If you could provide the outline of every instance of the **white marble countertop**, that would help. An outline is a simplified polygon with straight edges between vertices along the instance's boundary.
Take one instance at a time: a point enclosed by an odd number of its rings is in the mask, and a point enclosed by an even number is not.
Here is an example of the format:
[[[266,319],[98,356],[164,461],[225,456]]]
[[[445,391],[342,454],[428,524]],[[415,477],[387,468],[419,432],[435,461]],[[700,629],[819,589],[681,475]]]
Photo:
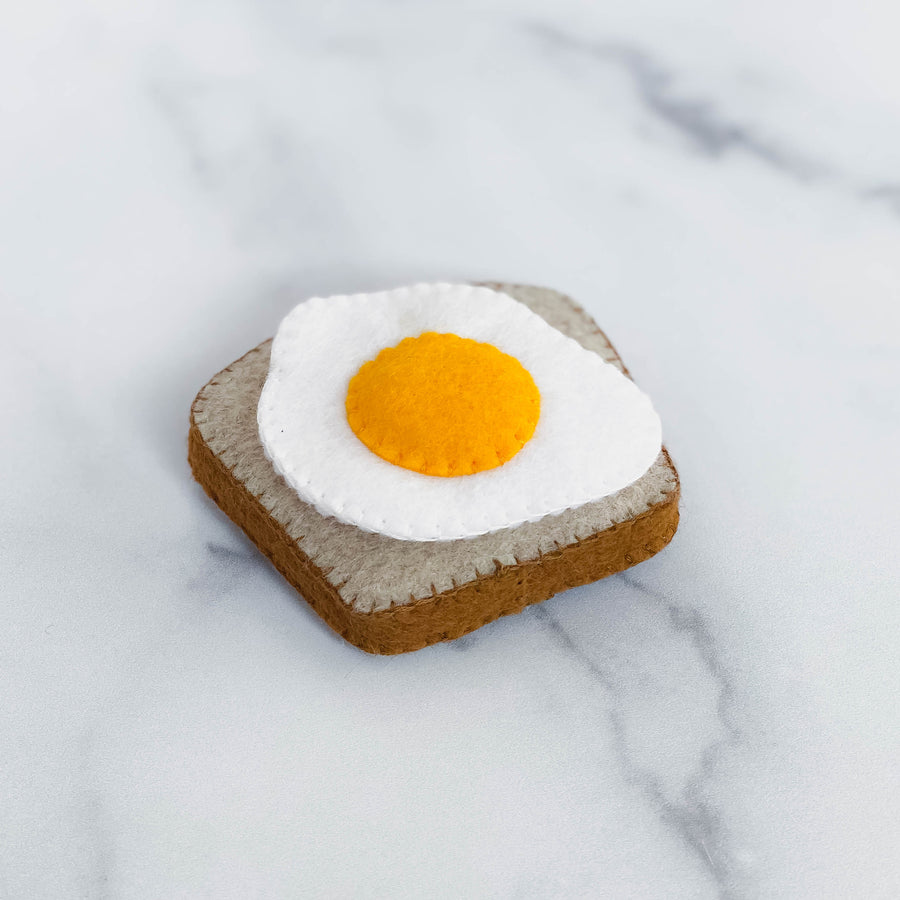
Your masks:
[[[51,2],[10,6],[0,38],[0,338],[3,347],[0,698],[0,898],[895,898],[900,896],[897,444],[900,436],[900,70],[896,3],[620,3],[292,3]],[[273,332],[281,316],[303,296],[478,277],[549,285],[573,294],[604,327],[659,410],[683,484],[682,528],[665,552],[628,573],[563,595],[456,642],[396,658],[370,657],[339,640],[193,483],[185,458],[188,405],[209,376]]]

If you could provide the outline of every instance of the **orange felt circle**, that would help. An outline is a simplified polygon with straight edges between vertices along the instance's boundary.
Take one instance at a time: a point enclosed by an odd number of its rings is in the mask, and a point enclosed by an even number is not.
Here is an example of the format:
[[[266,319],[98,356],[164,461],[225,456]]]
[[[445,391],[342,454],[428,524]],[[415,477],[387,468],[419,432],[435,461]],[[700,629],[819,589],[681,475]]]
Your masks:
[[[513,457],[532,438],[540,413],[540,394],[531,376],[518,360],[489,344],[451,334],[427,332],[381,351],[375,358],[363,364],[350,381],[346,398],[347,421],[358,438],[375,454],[393,464],[427,475],[448,477],[466,475],[498,467]]]

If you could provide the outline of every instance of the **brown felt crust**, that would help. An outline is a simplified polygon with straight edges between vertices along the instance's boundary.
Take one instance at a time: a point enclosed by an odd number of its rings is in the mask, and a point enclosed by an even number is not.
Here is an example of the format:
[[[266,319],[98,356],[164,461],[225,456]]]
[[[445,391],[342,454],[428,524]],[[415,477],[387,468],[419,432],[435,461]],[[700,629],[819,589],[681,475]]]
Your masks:
[[[187,455],[194,475],[209,496],[240,527],[329,626],[353,645],[373,654],[399,654],[460,637],[500,617],[517,612],[569,588],[586,584],[626,569],[653,556],[672,539],[678,524],[679,484],[645,512],[577,542],[514,565],[497,565],[494,572],[421,600],[370,612],[359,612],[341,598],[337,589],[244,485],[214,453],[204,439],[195,420],[192,406]],[[675,471],[667,452],[662,450],[670,467]]]

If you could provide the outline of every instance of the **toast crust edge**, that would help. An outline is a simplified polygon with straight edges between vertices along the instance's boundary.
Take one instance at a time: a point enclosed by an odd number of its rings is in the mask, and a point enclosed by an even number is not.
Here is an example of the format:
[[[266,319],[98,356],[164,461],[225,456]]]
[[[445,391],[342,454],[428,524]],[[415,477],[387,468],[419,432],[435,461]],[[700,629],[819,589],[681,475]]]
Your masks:
[[[514,565],[497,564],[495,571],[448,590],[405,604],[371,612],[359,612],[345,603],[323,572],[297,545],[258,500],[212,451],[197,426],[192,404],[187,456],[194,476],[211,499],[233,520],[332,629],[363,651],[376,654],[391,655],[417,650],[435,643],[456,639],[502,616],[517,613],[564,590],[601,579],[649,559],[669,543],[678,527],[680,487],[669,453],[663,448],[667,463],[676,476],[676,485],[661,501],[639,515],[569,545]]]

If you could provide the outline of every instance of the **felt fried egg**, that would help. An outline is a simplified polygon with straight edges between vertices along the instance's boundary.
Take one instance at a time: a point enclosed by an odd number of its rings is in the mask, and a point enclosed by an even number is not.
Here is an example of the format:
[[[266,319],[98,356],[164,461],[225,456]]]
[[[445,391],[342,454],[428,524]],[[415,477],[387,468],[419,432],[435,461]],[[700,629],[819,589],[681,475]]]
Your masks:
[[[649,400],[625,375],[504,293],[472,285],[424,284],[390,291],[312,299],[300,304],[283,320],[273,341],[269,371],[258,405],[259,434],[263,448],[276,470],[303,500],[321,512],[362,529],[402,540],[427,541],[463,539],[533,521],[610,495],[637,480],[653,463],[661,449],[661,424]]]

